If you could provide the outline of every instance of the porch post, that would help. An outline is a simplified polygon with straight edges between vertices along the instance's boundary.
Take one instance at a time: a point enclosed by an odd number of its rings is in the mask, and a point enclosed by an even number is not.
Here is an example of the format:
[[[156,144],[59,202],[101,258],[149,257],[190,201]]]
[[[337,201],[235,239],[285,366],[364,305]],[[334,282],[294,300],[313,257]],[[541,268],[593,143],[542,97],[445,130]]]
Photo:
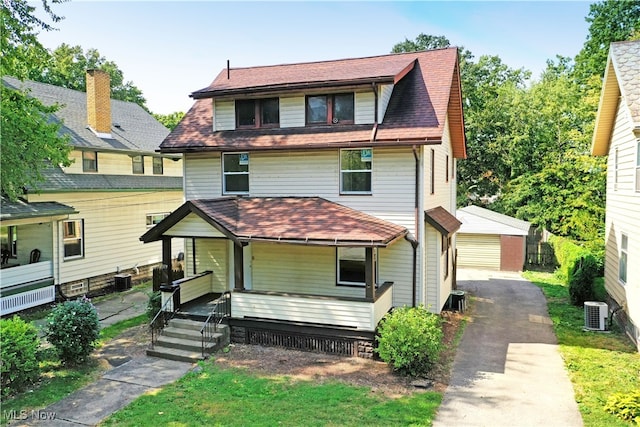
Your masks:
[[[371,301],[371,302],[375,301],[375,263],[373,255],[373,248],[368,246],[365,250],[365,289],[366,287],[365,296],[366,300]]]
[[[167,285],[171,285],[172,281],[172,273],[171,250],[171,237],[167,236],[162,236],[162,259],[163,267],[167,266],[166,267],[167,271]]]
[[[243,244],[234,242],[234,274],[235,282],[234,289],[240,291],[244,290],[244,271]]]

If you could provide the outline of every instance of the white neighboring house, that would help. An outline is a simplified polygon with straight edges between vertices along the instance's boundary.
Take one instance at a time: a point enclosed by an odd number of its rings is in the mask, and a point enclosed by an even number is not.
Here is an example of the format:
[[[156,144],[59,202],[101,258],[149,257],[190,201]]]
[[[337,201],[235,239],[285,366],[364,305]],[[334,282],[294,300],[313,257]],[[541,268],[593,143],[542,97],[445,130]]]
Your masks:
[[[53,166],[43,171],[46,179],[41,185],[39,193],[29,191],[16,203],[2,197],[0,224],[0,242],[3,255],[0,276],[1,315],[7,314],[54,300],[56,285],[64,296],[74,296],[98,291],[114,284],[116,275],[121,274],[125,284],[149,277],[150,270],[161,262],[159,244],[143,245],[138,236],[182,204],[182,159],[180,154],[163,154],[155,152],[169,131],[138,104],[110,99],[109,75],[101,71],[93,70],[87,73],[87,93],[36,82],[3,77],[2,84],[14,89],[27,89],[30,95],[47,105],[58,104],[62,106],[50,119],[62,123],[61,134],[69,136],[72,147],[70,157],[74,162],[68,167]],[[175,258],[184,247],[177,239],[170,255]]]
[[[522,271],[526,261],[527,239],[531,224],[525,221],[489,210],[478,206],[471,205],[457,210],[456,217],[461,223],[457,236],[457,267],[462,268],[475,268],[506,271]]]
[[[605,286],[613,305],[612,309],[622,308],[621,316],[617,317],[623,324],[628,334],[640,348],[640,168],[640,40],[611,43],[597,115],[591,154],[599,156],[608,155],[607,166],[606,218],[605,243],[606,247],[605,272]]]
[[[457,48],[299,64],[223,69],[210,86],[192,93],[195,103],[177,127],[161,144],[161,154],[184,154],[186,203],[140,238],[146,243],[161,240],[167,244],[175,237],[186,238],[186,275],[179,288],[181,305],[207,294],[230,292],[232,338],[251,343],[289,343],[294,346],[363,355],[373,340],[378,321],[394,306],[423,304],[438,314],[449,298],[454,274],[452,255],[455,247],[456,161],[466,156]]]

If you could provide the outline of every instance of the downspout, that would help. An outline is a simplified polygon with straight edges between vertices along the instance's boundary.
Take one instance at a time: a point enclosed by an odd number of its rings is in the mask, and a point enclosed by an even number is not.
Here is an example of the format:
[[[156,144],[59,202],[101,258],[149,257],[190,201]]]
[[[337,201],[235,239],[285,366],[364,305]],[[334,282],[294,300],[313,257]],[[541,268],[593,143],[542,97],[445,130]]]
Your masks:
[[[419,174],[420,170],[419,165],[419,159],[416,146],[413,144],[412,150],[415,161],[415,183],[414,206],[414,219],[415,223],[414,228],[416,235],[414,239],[411,243],[413,248],[413,267],[412,284],[412,306],[416,307],[417,279],[417,251],[419,243],[419,189]]]

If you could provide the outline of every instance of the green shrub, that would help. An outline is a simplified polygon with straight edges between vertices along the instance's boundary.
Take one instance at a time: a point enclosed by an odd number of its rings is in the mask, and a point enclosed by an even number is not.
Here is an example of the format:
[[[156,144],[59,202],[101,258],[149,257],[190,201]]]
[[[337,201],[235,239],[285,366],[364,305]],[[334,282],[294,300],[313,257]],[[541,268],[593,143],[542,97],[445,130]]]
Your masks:
[[[568,280],[569,288],[569,292],[571,303],[576,306],[583,306],[585,301],[591,301],[595,299],[594,285],[594,281],[600,269],[594,256],[588,255],[576,261]]]
[[[585,248],[580,246],[568,239],[563,237],[553,235],[549,238],[549,242],[553,248],[557,260],[560,265],[556,273],[557,277],[565,283],[568,283],[568,279],[575,267],[576,262],[591,253]]]
[[[19,316],[15,316],[9,319],[4,319],[0,320],[0,352],[1,356],[0,363],[2,397],[6,396],[13,393],[20,391],[30,384],[38,379],[40,372],[37,358],[37,354],[39,346],[39,341],[36,328],[31,324],[24,322]]]
[[[404,375],[419,376],[427,374],[437,360],[442,346],[443,331],[440,317],[427,311],[424,306],[410,307],[404,306],[396,309],[384,317],[380,323],[377,338],[378,347],[374,350],[382,360],[392,365],[393,369]]]
[[[146,310],[146,314],[151,321],[160,310],[162,303],[161,292],[159,291],[149,293],[149,299]]]
[[[54,346],[61,361],[67,365],[78,365],[86,362],[88,357],[95,347],[95,343],[99,336],[99,322],[97,313],[95,308],[88,298],[82,298],[75,301],[67,301],[56,306],[47,319],[47,328],[46,335],[49,342]]]
[[[630,421],[640,425],[640,389],[625,393],[617,393],[610,396],[604,408],[608,412],[626,421]]]

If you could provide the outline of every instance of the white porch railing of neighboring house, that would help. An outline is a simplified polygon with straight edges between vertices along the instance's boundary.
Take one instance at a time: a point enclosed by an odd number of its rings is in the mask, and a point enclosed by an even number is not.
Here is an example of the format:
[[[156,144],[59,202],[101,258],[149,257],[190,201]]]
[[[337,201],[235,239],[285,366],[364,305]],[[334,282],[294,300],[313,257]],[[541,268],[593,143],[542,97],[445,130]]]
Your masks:
[[[0,272],[0,290],[3,294],[8,293],[9,288],[20,285],[26,285],[49,279],[53,279],[53,265],[52,261],[43,261],[41,262],[2,269]],[[38,288],[32,288],[25,286],[26,290],[23,292],[14,293],[0,298],[0,315],[10,314],[22,310],[55,301],[55,286],[52,284]]]
[[[231,299],[231,312],[233,318],[246,318],[312,323],[330,326],[354,328],[358,330],[374,331],[381,318],[392,308],[392,287],[387,287],[377,298],[375,302],[352,299],[337,299],[328,297],[282,294],[255,291],[233,292]]]

